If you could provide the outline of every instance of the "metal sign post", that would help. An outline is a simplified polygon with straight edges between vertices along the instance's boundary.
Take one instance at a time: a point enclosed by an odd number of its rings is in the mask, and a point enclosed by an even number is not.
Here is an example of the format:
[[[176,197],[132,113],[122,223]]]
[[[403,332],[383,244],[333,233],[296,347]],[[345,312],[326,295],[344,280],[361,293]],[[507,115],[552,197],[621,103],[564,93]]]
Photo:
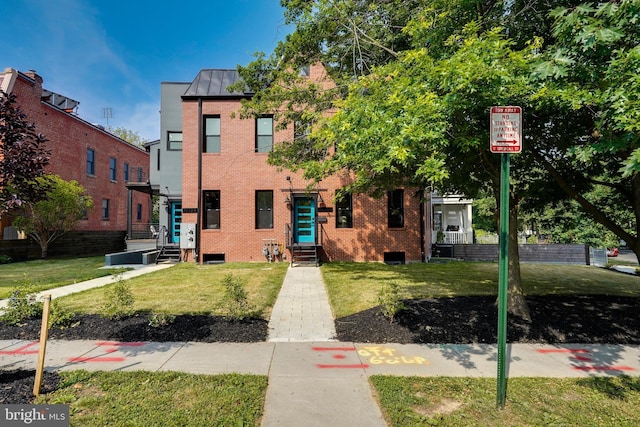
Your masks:
[[[490,117],[491,131],[490,152],[501,154],[500,218],[499,243],[499,279],[498,302],[498,338],[497,381],[497,404],[498,408],[504,408],[506,399],[506,347],[507,325],[507,293],[508,271],[508,241],[509,219],[509,188],[510,166],[510,153],[521,153],[522,146],[521,107],[506,106],[508,107],[492,107]]]

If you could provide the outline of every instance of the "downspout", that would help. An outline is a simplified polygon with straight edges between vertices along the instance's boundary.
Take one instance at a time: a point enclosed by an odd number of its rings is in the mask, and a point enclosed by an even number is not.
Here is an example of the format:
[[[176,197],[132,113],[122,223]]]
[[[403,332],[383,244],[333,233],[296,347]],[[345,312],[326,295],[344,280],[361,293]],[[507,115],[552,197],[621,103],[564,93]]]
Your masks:
[[[132,238],[132,204],[133,206],[132,190],[128,188],[127,210],[127,238],[130,239]]]
[[[203,147],[202,114],[202,98],[198,98],[198,139],[197,137],[198,145],[198,170],[197,174],[198,178],[197,193],[197,204],[198,220],[196,226],[197,233],[196,238],[196,253],[199,264],[203,264],[203,255],[199,246],[201,241],[201,234],[203,218],[202,209],[202,151]]]

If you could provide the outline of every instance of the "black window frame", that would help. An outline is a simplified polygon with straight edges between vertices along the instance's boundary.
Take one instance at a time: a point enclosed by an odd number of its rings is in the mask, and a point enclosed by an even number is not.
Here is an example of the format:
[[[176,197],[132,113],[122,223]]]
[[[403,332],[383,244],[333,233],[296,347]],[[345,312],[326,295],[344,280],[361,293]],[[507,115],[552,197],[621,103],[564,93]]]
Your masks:
[[[395,189],[387,192],[388,208],[388,228],[404,228],[404,189]]]
[[[183,139],[183,132],[181,131],[167,131],[167,150],[170,151],[182,151]],[[172,140],[172,135],[180,135],[180,137],[179,141],[177,140]],[[179,146],[179,148],[175,147]]]
[[[255,229],[274,229],[273,201],[274,199],[274,194],[273,190],[256,190],[255,195]]]
[[[221,151],[221,130],[222,124],[220,115],[203,115],[203,130],[202,153],[210,153],[219,154]],[[217,128],[217,133],[209,133],[210,131],[207,126],[208,119],[217,119],[218,124]],[[217,137],[217,150],[212,149],[208,151],[207,147],[212,148],[214,147],[209,147],[208,138],[210,137],[214,138]]]
[[[221,229],[221,190],[204,190],[202,196],[203,216],[202,220],[204,229]]]
[[[336,194],[336,200],[335,204],[336,210],[336,227],[341,229],[346,228],[353,228],[353,202],[352,193],[341,192],[343,193]]]

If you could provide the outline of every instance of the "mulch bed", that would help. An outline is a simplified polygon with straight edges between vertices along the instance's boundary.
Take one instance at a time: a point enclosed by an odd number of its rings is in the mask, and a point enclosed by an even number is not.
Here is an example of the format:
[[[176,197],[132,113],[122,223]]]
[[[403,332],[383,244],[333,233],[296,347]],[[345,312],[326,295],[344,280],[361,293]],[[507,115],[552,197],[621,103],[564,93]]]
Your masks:
[[[497,343],[497,311],[495,297],[457,297],[449,298],[405,300],[406,309],[398,313],[393,323],[383,316],[378,307],[336,320],[337,339],[345,342],[382,343],[467,344],[469,343]],[[508,343],[582,343],[621,344],[640,345],[640,298],[592,295],[588,296],[557,296],[527,297],[532,319],[530,323],[513,316],[508,316]],[[178,316],[170,324],[153,328],[147,315],[138,315],[115,321],[95,315],[76,316],[74,326],[64,329],[50,328],[49,339],[80,339],[171,342],[180,341],[213,342],[264,342],[268,335],[268,322],[261,319],[246,319],[242,321],[232,321],[221,317],[184,315]],[[0,404],[32,402],[34,372],[30,371],[0,371]],[[38,340],[40,330],[40,319],[32,319],[18,327],[0,323],[0,339]],[[43,394],[58,387],[59,378],[56,373],[44,373]]]

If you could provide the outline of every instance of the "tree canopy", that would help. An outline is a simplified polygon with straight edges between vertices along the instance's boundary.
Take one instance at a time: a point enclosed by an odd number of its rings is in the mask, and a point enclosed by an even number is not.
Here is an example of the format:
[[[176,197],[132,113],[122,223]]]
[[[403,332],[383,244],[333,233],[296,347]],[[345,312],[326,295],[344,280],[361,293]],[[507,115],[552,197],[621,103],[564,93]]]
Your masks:
[[[41,246],[41,257],[46,258],[49,245],[64,234],[74,229],[77,221],[83,218],[87,211],[93,207],[93,202],[90,196],[86,196],[84,187],[76,181],[66,181],[56,175],[44,175],[35,179],[37,185],[41,188],[46,189],[45,198],[38,201],[26,201],[14,221],[15,226],[35,240]]]
[[[280,143],[268,157],[273,165],[303,170],[306,177],[317,181],[327,175],[346,172],[355,178],[347,190],[377,195],[394,186],[428,187],[435,184],[444,192],[460,192],[472,197],[484,190],[499,196],[499,156],[489,154],[489,109],[498,104],[523,106],[523,153],[512,157],[510,250],[515,247],[518,210],[534,210],[573,199],[597,221],[629,243],[639,257],[638,222],[640,215],[640,152],[638,148],[638,113],[640,57],[638,14],[639,0],[620,0],[597,5],[583,5],[573,0],[515,0],[509,3],[491,0],[456,0],[294,1],[285,1],[287,23],[295,24],[295,31],[268,57],[259,54],[255,62],[239,69],[244,81],[257,94],[243,105],[242,116],[275,112],[282,127],[303,120],[314,129],[306,138]],[[337,84],[332,90],[304,83],[298,72],[301,66],[321,60]],[[625,215],[611,216],[612,208],[634,213],[634,222],[618,223]],[[599,186],[614,190],[604,198],[589,198]],[[519,279],[516,251],[509,275]],[[617,206],[601,206],[603,199]],[[324,113],[335,108],[335,114]]]
[[[42,190],[36,183],[34,179],[44,174],[44,168],[49,162],[49,152],[46,148],[46,138],[41,134],[37,134],[34,123],[29,123],[25,114],[17,105],[17,100],[15,94],[6,94],[0,90],[0,214],[14,208],[20,207],[24,202],[35,200],[43,196]]]

